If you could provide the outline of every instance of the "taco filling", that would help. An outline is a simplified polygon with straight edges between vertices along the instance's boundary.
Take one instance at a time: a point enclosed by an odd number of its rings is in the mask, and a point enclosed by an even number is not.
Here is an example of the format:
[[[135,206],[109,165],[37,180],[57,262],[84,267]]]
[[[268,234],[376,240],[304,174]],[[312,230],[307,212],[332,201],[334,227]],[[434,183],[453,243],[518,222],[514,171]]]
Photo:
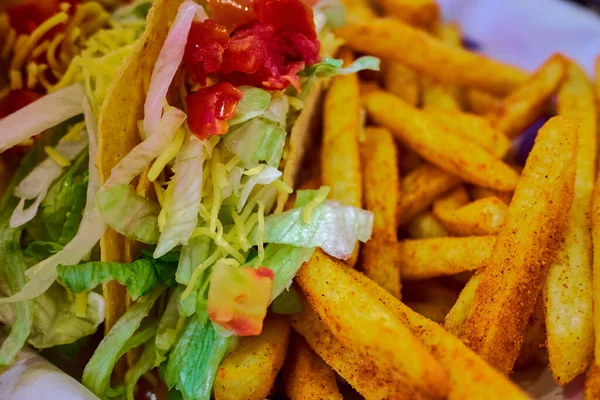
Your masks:
[[[21,342],[13,344],[12,357],[28,337],[33,346],[43,347],[32,341],[39,301],[57,291],[72,302],[68,318],[89,323],[83,334],[91,334],[102,320],[101,298],[96,291],[99,285],[116,281],[125,288],[133,304],[112,327],[85,368],[82,381],[97,397],[133,397],[138,378],[157,367],[168,389],[179,391],[184,399],[210,399],[218,363],[235,348],[237,337],[259,335],[269,308],[279,313],[298,311],[299,301],[290,286],[297,271],[318,246],[334,258],[349,259],[358,241],[366,242],[372,233],[372,213],[327,200],[328,189],[297,191],[293,204],[286,199],[292,193],[303,135],[309,130],[306,113],[318,95],[319,79],[379,67],[379,59],[363,56],[350,65],[329,57],[340,44],[330,30],[344,21],[344,9],[337,1],[325,0],[312,5],[302,0],[209,1],[204,7],[190,0],[170,5],[178,8],[152,65],[134,55],[131,61],[145,80],[143,116],[135,125],[136,146],[114,155],[115,163],[103,177],[103,161],[116,132],[106,132],[104,121],[112,119],[105,102],[115,100],[108,84],[143,32],[143,19],[135,4],[113,14],[106,26],[92,35],[45,96],[0,120],[0,128],[19,127],[0,140],[2,152],[40,135],[20,167],[2,202],[2,275],[8,286],[0,305],[14,311],[12,320],[5,319]],[[139,256],[131,262],[110,260],[99,250],[98,241],[111,230],[139,246],[125,247]],[[143,344],[143,349],[121,383],[111,388],[111,374],[121,356]],[[169,1],[154,4],[158,23],[167,26],[160,13]],[[99,178],[95,163],[99,138],[100,144]],[[113,85],[128,86],[124,74]],[[152,46],[152,33],[143,48]]]

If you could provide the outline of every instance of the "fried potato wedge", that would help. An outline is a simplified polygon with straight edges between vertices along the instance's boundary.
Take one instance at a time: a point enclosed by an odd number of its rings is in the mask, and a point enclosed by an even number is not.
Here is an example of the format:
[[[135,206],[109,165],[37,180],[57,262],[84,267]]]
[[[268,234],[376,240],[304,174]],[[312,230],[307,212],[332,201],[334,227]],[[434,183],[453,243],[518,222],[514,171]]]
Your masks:
[[[526,326],[545,278],[549,264],[553,261],[560,246],[574,192],[575,170],[577,147],[577,123],[567,117],[553,117],[540,129],[509,208],[507,220],[499,235],[493,250],[481,275],[481,280],[476,290],[472,308],[461,332],[463,341],[501,372],[508,374],[512,369],[519,352]]]
[[[481,278],[480,274],[475,273],[463,288],[455,304],[445,318],[444,327],[447,331],[460,338],[461,331],[472,307],[473,302],[475,297],[475,293],[480,282]]]
[[[468,203],[470,199],[468,194],[464,187],[460,185],[435,201],[432,208],[433,214],[441,221],[448,218],[452,213]]]
[[[361,21],[354,21],[335,30],[336,35],[342,38],[347,45],[360,52],[371,54],[386,59],[401,62],[418,72],[444,83],[454,84],[477,88],[499,95],[503,95],[509,93],[527,80],[528,74],[520,69],[495,61],[478,54],[459,48],[450,47],[427,33],[400,21],[390,18],[375,18]]]
[[[365,274],[387,290],[397,298],[401,298],[401,280],[399,255],[397,251],[398,241],[380,237],[374,237],[363,245],[361,251],[361,269]]]
[[[286,395],[292,400],[342,400],[342,396],[337,386],[335,372],[309,347],[301,336],[294,334],[291,341],[289,354],[286,360],[283,371],[285,390]]]
[[[486,115],[494,109],[497,103],[501,101],[501,98],[495,96],[487,92],[475,89],[467,89],[465,92],[465,100],[467,111],[475,114],[482,115]]]
[[[446,172],[430,164],[424,164],[413,170],[402,179],[400,192],[401,194],[398,206],[398,224],[402,225],[411,220],[414,216],[427,209],[439,196],[460,184],[461,180],[456,176]]]
[[[372,296],[377,298],[392,314],[406,325],[423,343],[450,374],[450,390],[447,398],[451,400],[460,399],[525,399],[529,398],[517,386],[498,372],[465,345],[460,339],[449,333],[436,323],[416,313],[359,272],[346,268],[347,273],[353,277]]]
[[[491,189],[474,186],[470,187],[468,191],[471,198],[477,200],[489,197],[495,197],[501,200],[507,205],[509,205],[513,195],[513,192],[502,192],[491,190]]]
[[[420,280],[435,277],[455,274],[466,271],[471,271],[483,267],[489,257],[496,240],[496,236],[475,236],[471,237],[449,237],[425,239],[403,240],[398,243],[398,261],[401,268],[401,275],[403,279],[412,280]]]
[[[434,212],[448,231],[455,236],[472,236],[493,235],[498,233],[505,221],[508,209],[507,205],[499,199],[495,197],[488,197],[482,199],[476,200],[453,211],[435,213],[436,209],[434,205]]]
[[[387,309],[361,287],[346,271],[344,264],[327,256],[322,250],[317,249],[310,261],[303,265],[296,276],[296,281],[306,295],[308,301],[323,322],[340,342],[362,356],[371,358],[380,368],[387,368],[395,379],[403,382],[408,388],[424,395],[436,398],[445,396],[448,390],[448,374],[406,327],[393,317]]]
[[[446,229],[432,212],[426,212],[413,217],[406,227],[406,230],[412,239],[421,239],[443,237],[449,236],[449,233]]]
[[[569,214],[567,228],[564,234],[564,242],[554,263],[550,266],[544,287],[544,294],[546,310],[546,321],[550,366],[554,379],[560,384],[566,384],[585,371],[593,358],[594,340],[593,311],[592,258],[592,244],[590,212],[596,165],[597,135],[596,125],[597,117],[593,88],[584,71],[573,62],[567,63],[566,76],[557,94],[557,114],[575,119],[579,125],[576,167],[575,193]]]
[[[477,145],[457,135],[448,132],[424,112],[410,106],[397,97],[383,91],[367,93],[363,99],[369,116],[377,123],[391,130],[398,140],[402,141],[423,158],[444,170],[458,176],[467,182],[481,186],[503,191],[509,191],[515,188],[518,178],[518,174],[506,164],[495,158],[489,153]]]
[[[399,97],[410,105],[415,106],[419,105],[420,93],[420,84],[418,74],[404,64],[396,62],[389,62],[384,65],[384,81],[386,89],[393,94]]]
[[[252,336],[241,339],[237,348],[223,360],[217,371],[213,387],[215,400],[237,400],[241,399],[250,400],[263,400],[268,396],[276,377],[284,362],[288,346],[290,330],[289,323],[283,316],[271,315],[265,320],[262,333],[258,336]]]
[[[516,137],[537,118],[543,113],[548,101],[557,89],[563,77],[565,70],[565,60],[560,54],[556,54],[551,57],[531,76],[529,80],[522,85],[496,105],[488,117],[493,123],[496,128],[502,131],[510,137]]]
[[[409,24],[423,29],[430,30],[437,24],[440,16],[439,6],[435,0],[382,0],[381,4],[386,14],[400,19]]]

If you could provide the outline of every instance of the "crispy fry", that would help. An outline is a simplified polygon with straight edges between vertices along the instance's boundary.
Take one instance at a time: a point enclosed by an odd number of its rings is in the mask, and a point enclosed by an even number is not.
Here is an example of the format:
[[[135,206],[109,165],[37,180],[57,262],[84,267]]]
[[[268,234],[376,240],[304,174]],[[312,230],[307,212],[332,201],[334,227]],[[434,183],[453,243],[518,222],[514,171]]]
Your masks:
[[[396,297],[400,299],[401,291],[401,281],[398,256],[397,248],[398,244],[396,240],[389,239],[381,237],[374,237],[363,245],[361,252],[362,262],[362,269],[367,276],[375,281]]]
[[[550,263],[558,251],[572,201],[574,189],[577,136],[577,126],[572,119],[561,117],[554,117],[547,122],[539,132],[510,205],[507,220],[481,275],[481,281],[477,288],[472,308],[461,332],[461,338],[493,366],[507,375],[512,369],[522,343],[524,332]]]
[[[489,121],[482,117],[457,111],[454,112],[437,109],[430,109],[427,114],[440,125],[449,131],[466,139],[478,145],[496,157],[500,159],[504,158],[510,148],[511,144],[509,140],[503,132],[492,127]]]
[[[564,242],[554,263],[550,266],[544,288],[546,311],[546,320],[550,366],[555,380],[560,384],[565,384],[586,370],[593,357],[594,340],[593,319],[592,256],[592,239],[589,213],[594,183],[597,144],[596,131],[596,112],[593,88],[584,71],[570,61],[567,65],[566,77],[558,92],[558,114],[575,119],[579,125],[576,167],[575,194],[568,218],[568,224],[564,236]]]
[[[292,400],[342,400],[342,396],[337,386],[335,372],[308,346],[303,338],[296,334],[293,334],[290,348],[290,353],[287,359],[283,370],[286,395]]]
[[[461,292],[455,304],[445,318],[444,327],[447,331],[458,337],[460,336],[462,329],[470,311],[474,300],[476,290],[479,285],[482,276],[476,272],[467,283]]]
[[[417,106],[419,102],[420,89],[418,75],[413,70],[401,63],[395,62],[390,62],[385,64],[384,73],[384,80],[386,89],[393,94],[399,97],[409,104],[415,106]]]
[[[446,172],[430,164],[425,164],[410,172],[401,182],[401,194],[398,209],[398,223],[401,225],[407,222],[419,213],[425,210],[434,202],[437,197],[456,186],[460,184],[460,179],[454,175]]]
[[[454,212],[469,202],[469,196],[464,187],[460,185],[435,201],[432,208],[434,215],[441,221],[449,218],[452,214]]]
[[[420,166],[424,165],[424,161],[413,151],[402,144],[396,142],[396,146],[398,155],[398,164],[401,176],[407,174],[411,172]]]
[[[373,18],[377,16],[371,7],[368,0],[343,0],[342,2],[347,10],[349,20],[359,20],[357,21]]]
[[[398,246],[399,260],[401,268],[401,275],[403,279],[414,280],[426,279],[438,276],[451,275],[466,271],[476,270],[484,265],[490,254],[496,240],[495,236],[475,236],[459,238],[448,237],[440,238],[408,240],[400,241]]]
[[[422,397],[403,382],[395,379],[387,368],[380,368],[371,358],[362,356],[352,349],[341,344],[320,320],[307,301],[302,295],[302,310],[298,313],[290,315],[290,320],[294,330],[303,336],[311,348],[330,366],[357,391],[368,400],[391,399],[418,399]]]
[[[585,377],[584,396],[584,400],[595,400],[600,399],[600,366],[595,360],[588,370]]]
[[[497,103],[501,101],[501,99],[487,92],[475,89],[467,89],[465,92],[466,102],[467,108],[469,112],[480,115],[485,115],[492,111],[495,107]]]
[[[389,369],[395,379],[406,382],[407,387],[426,396],[443,397],[448,391],[447,373],[415,337],[374,298],[364,291],[361,287],[345,270],[344,263],[332,260],[318,248],[311,260],[303,265],[296,276],[296,281],[305,293],[308,301],[324,323],[338,340],[364,357],[371,357],[378,366]]]
[[[452,305],[447,305],[431,303],[419,302],[413,302],[407,301],[405,304],[414,311],[423,316],[435,322],[439,323],[443,323],[446,316],[452,307]]]
[[[443,237],[449,236],[449,233],[432,212],[426,212],[421,214],[420,214],[413,218],[411,220],[406,227],[406,229],[410,237],[414,239],[421,239]]]
[[[450,375],[450,391],[447,398],[451,400],[460,399],[525,399],[529,398],[519,388],[495,370],[466,346],[462,341],[446,331],[436,323],[415,313],[376,284],[358,272],[346,268],[347,273],[355,278],[370,295],[376,298],[414,333],[448,371]]]
[[[270,392],[276,377],[283,364],[286,354],[288,345],[290,328],[287,319],[274,315],[266,318],[262,333],[258,336],[243,338],[236,349],[224,359],[218,369],[213,387],[216,400],[238,399],[257,400],[264,400]]]
[[[345,40],[346,44],[358,51],[372,54],[379,57],[404,63],[418,72],[444,83],[455,84],[478,88],[500,95],[509,93],[527,80],[529,74],[516,68],[487,58],[460,48],[452,48],[426,33],[399,21],[389,18],[377,18],[360,21],[355,21],[335,30],[336,35]]]
[[[505,221],[508,208],[506,204],[496,197],[489,197],[476,200],[453,211],[448,212],[436,213],[436,208],[434,205],[434,213],[444,225],[448,231],[457,236],[469,236],[492,235],[498,233]]]
[[[408,282],[407,286],[403,292],[403,302],[409,307],[420,314],[438,323],[442,323],[446,315],[455,303],[459,293],[452,288],[442,284],[438,281],[432,279],[430,280],[414,281]]]
[[[471,198],[477,200],[489,197],[495,197],[503,201],[507,205],[509,205],[512,198],[513,192],[502,192],[491,190],[491,189],[475,186],[470,188],[469,189],[469,193]]]
[[[565,69],[565,60],[560,54],[556,54],[551,57],[532,75],[528,81],[524,83],[517,89],[500,102],[498,102],[488,117],[496,127],[510,137],[516,137],[539,116],[543,113],[548,101],[559,85],[563,77]]]
[[[437,24],[440,15],[439,7],[435,0],[382,0],[381,5],[386,13],[394,17],[398,18],[411,25],[429,30]]]
[[[390,129],[398,139],[402,141],[426,160],[451,173],[455,174],[470,183],[499,190],[509,191],[515,188],[518,178],[518,174],[508,166],[477,145],[461,137],[448,132],[422,111],[410,106],[398,98],[383,91],[369,93],[363,97],[369,116],[376,122]]]
[[[544,309],[544,300],[542,295],[540,295],[537,300],[535,306],[528,323],[524,336],[523,344],[522,344],[519,355],[515,363],[515,368],[521,368],[526,366],[537,358],[541,347],[543,347],[546,341],[546,335]]]

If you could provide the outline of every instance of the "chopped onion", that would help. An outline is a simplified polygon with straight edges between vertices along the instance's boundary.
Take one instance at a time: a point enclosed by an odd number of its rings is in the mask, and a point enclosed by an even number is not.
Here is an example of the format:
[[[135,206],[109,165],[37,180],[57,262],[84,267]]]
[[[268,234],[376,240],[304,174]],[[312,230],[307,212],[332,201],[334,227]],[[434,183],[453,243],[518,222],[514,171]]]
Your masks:
[[[167,37],[160,52],[153,70],[147,95],[144,107],[145,116],[143,126],[147,137],[150,137],[157,131],[163,105],[163,101],[171,84],[175,74],[182,61],[188,36],[193,19],[201,22],[208,18],[203,8],[191,0],[186,0],[179,7],[175,20],[170,29]]]
[[[77,83],[57,91],[46,95],[34,102],[0,120],[0,132],[2,132],[0,139],[0,153],[20,143],[83,112],[81,99],[84,95],[84,87],[79,83]]]

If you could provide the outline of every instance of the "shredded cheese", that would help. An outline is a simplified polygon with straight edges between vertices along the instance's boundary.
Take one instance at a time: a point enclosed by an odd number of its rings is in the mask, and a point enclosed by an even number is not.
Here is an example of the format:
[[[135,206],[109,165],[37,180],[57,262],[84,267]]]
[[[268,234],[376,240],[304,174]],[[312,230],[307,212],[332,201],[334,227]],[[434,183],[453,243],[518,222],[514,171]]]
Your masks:
[[[158,182],[154,181],[153,184],[157,198],[158,201],[162,209],[163,206],[164,208],[165,202],[165,191],[162,187]]]
[[[289,194],[293,193],[293,191],[292,187],[280,179],[278,179],[273,182],[274,187],[280,192],[281,192]]]
[[[183,143],[185,136],[185,131],[180,127],[173,141],[167,148],[154,162],[148,173],[148,178],[150,182],[154,182],[158,177],[165,167],[171,160],[175,158],[181,147]]]
[[[62,167],[66,167],[70,165],[71,165],[70,161],[54,148],[49,146],[45,146],[44,149],[47,155],[60,166]]]
[[[160,212],[158,216],[158,224],[159,230],[162,234],[162,232],[166,223],[166,219],[169,206],[173,195],[174,187],[173,181],[170,181],[164,193],[163,205]]]
[[[330,187],[326,186],[322,186],[319,190],[316,197],[309,202],[304,208],[303,213],[303,222],[307,224],[311,222],[312,217],[312,213],[315,207],[316,207],[320,204],[327,199],[327,195],[328,195],[330,191]]]
[[[217,169],[216,165],[219,164],[220,158],[220,153],[218,149],[213,149],[212,154],[211,164],[212,170],[212,180],[213,198],[211,210],[211,216],[209,224],[209,228],[212,232],[216,232],[216,228],[218,219],[218,214],[221,206],[222,198],[222,192],[219,186],[217,174]]]
[[[185,300],[189,296],[196,285],[198,279],[204,271],[207,268],[217,261],[221,257],[222,253],[222,249],[218,249],[195,269],[186,288],[181,296],[181,301]]]
[[[264,234],[264,227],[265,223],[264,218],[265,206],[263,202],[259,200],[258,205],[258,215],[257,213],[258,221],[258,225],[256,237],[257,237],[258,255],[258,263],[261,264],[264,260],[265,253],[263,240]]]
[[[89,293],[86,292],[82,293],[76,294],[75,299],[75,313],[76,317],[83,318],[85,318],[87,313],[88,294]]]
[[[266,166],[265,164],[261,164],[256,167],[246,170],[243,173],[244,175],[249,176],[256,175],[262,171]]]
[[[70,128],[68,132],[62,139],[62,140],[72,142],[76,142],[80,140],[81,140],[81,133],[85,127],[85,122],[83,121],[74,125]]]
[[[234,222],[235,230],[237,234],[237,240],[243,251],[249,250],[250,246],[248,240],[246,228],[244,223],[241,219],[239,215],[233,209],[232,214],[232,218]]]

